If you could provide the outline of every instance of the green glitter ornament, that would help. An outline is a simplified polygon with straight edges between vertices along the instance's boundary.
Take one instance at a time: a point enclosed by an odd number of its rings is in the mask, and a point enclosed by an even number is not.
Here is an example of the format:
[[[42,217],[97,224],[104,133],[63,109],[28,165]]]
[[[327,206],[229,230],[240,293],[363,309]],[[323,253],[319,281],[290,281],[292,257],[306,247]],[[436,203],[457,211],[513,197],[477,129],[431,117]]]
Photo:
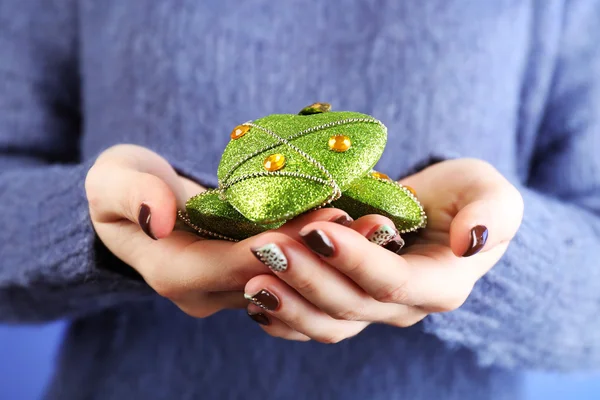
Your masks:
[[[186,211],[179,211],[179,217],[202,236],[237,241],[280,226],[290,219],[305,212],[327,206],[343,209],[355,219],[368,214],[380,214],[389,217],[401,233],[414,231],[425,226],[426,216],[421,205],[409,189],[391,180],[385,175],[372,170],[383,152],[387,138],[386,126],[371,116],[355,112],[330,112],[331,106],[326,103],[316,103],[304,108],[299,114],[276,114],[239,125],[231,132],[231,140],[224,151],[218,170],[219,187],[193,197],[186,203]]]

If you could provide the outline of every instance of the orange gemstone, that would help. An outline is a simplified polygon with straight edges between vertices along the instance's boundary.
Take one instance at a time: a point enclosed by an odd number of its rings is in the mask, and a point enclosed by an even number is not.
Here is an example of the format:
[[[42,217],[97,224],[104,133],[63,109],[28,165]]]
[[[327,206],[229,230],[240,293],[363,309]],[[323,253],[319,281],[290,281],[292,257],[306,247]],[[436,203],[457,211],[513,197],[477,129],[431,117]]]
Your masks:
[[[404,187],[410,191],[413,195],[414,196],[416,196],[416,192],[412,187],[405,185],[403,185]]]
[[[351,146],[351,141],[349,137],[347,136],[341,135],[331,136],[328,142],[328,145],[331,150],[338,152],[344,152],[348,150]]]
[[[271,172],[277,171],[283,168],[285,164],[285,156],[281,154],[272,154],[265,158],[264,162],[263,163],[264,168],[268,171]]]
[[[370,174],[375,178],[387,180],[391,180],[388,175],[385,174],[380,172],[374,171]]]
[[[235,140],[243,136],[250,130],[250,126],[246,125],[237,125],[233,130],[230,135],[231,139]]]

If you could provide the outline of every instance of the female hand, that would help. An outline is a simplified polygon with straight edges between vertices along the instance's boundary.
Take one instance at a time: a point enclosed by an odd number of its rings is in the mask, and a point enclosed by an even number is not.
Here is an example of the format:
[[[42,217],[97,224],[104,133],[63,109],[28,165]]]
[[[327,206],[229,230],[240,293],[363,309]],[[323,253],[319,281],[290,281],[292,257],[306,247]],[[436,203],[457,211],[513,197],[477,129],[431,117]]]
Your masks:
[[[311,222],[301,229],[300,234],[303,244],[282,233],[267,233],[260,236],[254,253],[268,264],[274,253],[287,260],[287,269],[273,276],[264,274],[251,279],[245,287],[246,296],[255,304],[249,304],[248,311],[270,335],[296,340],[315,340],[326,343],[334,343],[354,335],[375,321],[405,328],[416,323],[430,313],[451,311],[463,304],[476,282],[500,259],[520,225],[523,209],[522,198],[516,189],[490,165],[482,161],[470,159],[461,159],[438,163],[402,181],[415,189],[428,215],[428,227],[420,233],[416,242],[399,255],[367,239],[378,231],[388,238],[387,248],[398,250],[400,241],[390,220],[382,216],[372,215],[360,218],[347,227],[327,222]]]
[[[243,295],[243,288],[249,279],[265,272],[265,268],[248,250],[259,237],[236,243],[217,240],[204,240],[191,233],[183,231],[174,231],[177,209],[184,207],[185,200],[205,189],[178,175],[165,159],[145,148],[132,145],[117,145],[103,152],[88,173],[85,184],[92,222],[98,236],[112,253],[139,272],[146,282],[159,294],[171,300],[186,313],[195,317],[205,317],[225,308],[244,308],[248,304]],[[336,219],[341,214],[340,210],[328,209],[305,215],[279,229],[279,234],[298,238],[298,231],[305,224],[315,221]]]

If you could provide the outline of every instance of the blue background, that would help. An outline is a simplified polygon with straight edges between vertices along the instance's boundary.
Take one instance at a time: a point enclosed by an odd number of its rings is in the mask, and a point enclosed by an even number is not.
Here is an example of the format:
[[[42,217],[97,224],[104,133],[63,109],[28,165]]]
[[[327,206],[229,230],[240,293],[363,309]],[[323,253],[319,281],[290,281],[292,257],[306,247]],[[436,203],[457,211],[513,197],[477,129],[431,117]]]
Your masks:
[[[57,323],[49,325],[34,327],[10,327],[0,326],[0,399],[34,400],[39,398],[45,384],[52,372],[54,358],[65,328],[65,323]],[[526,399],[531,400],[596,400],[600,399],[600,372],[562,375],[556,374],[528,373],[526,380]]]

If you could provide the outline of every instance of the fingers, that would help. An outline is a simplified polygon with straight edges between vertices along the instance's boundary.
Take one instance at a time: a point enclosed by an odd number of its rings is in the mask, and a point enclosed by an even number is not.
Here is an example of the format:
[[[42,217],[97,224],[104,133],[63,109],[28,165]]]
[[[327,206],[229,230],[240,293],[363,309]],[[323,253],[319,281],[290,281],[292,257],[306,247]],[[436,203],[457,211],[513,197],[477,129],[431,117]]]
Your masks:
[[[111,237],[111,240],[105,241],[111,252],[138,271],[150,285],[160,294],[175,301],[182,301],[187,298],[189,291],[207,292],[241,290],[249,279],[259,274],[269,273],[269,269],[253,255],[252,248],[257,246],[257,241],[264,240],[264,234],[237,243],[215,240],[202,240],[190,233],[178,231],[157,241],[152,241],[135,225],[127,223],[97,223],[97,232],[103,237]],[[316,211],[313,215],[302,216],[304,221],[336,218],[346,213],[333,209]],[[276,234],[288,241],[294,240],[281,233],[270,232],[266,234]],[[297,235],[297,228],[288,225],[288,231]],[[126,178],[127,173],[121,175]],[[309,253],[309,257],[315,257]]]
[[[306,246],[322,256],[323,260],[349,278],[377,301],[384,303],[400,304],[425,308],[452,308],[463,303],[478,276],[471,269],[475,266],[456,263],[457,259],[446,246],[439,245],[431,251],[435,258],[419,254],[402,257],[366,240],[360,233],[334,224],[317,222],[307,225],[301,232]]]
[[[397,319],[404,313],[408,319],[411,310],[406,310],[407,306],[401,305],[381,303],[377,301],[370,296],[350,279],[339,271],[332,268],[324,261],[301,244],[282,234],[273,232],[265,235],[255,242],[253,248],[258,257],[269,267],[275,271],[277,277],[291,287],[304,298],[321,310],[335,319],[355,321],[386,322]],[[280,260],[285,260],[282,265]]]
[[[368,326],[369,322],[347,321],[337,320],[324,313],[298,294],[292,289],[271,275],[263,275],[249,281],[244,291],[255,307],[249,307],[249,312],[254,314],[262,312],[269,315],[271,324],[267,325],[262,325],[263,329],[274,336],[283,337],[295,340],[306,340],[303,336],[294,335],[294,331],[312,339],[324,343],[337,343],[358,333]],[[281,325],[277,320],[282,322],[286,325]],[[291,330],[286,329],[287,325]]]
[[[266,332],[273,336],[287,339],[304,341],[310,339],[325,343],[335,343],[355,335],[369,325],[371,321],[361,321],[339,318],[333,318],[304,298],[291,287],[270,275],[260,275],[249,281],[245,288],[246,296],[252,303],[248,307],[249,316],[261,325]],[[414,324],[427,316],[424,311],[414,308],[403,308],[395,306],[397,312],[389,315],[387,319],[381,322],[400,327],[406,327]],[[365,303],[364,309],[370,308]],[[346,315],[352,315],[351,311]]]

